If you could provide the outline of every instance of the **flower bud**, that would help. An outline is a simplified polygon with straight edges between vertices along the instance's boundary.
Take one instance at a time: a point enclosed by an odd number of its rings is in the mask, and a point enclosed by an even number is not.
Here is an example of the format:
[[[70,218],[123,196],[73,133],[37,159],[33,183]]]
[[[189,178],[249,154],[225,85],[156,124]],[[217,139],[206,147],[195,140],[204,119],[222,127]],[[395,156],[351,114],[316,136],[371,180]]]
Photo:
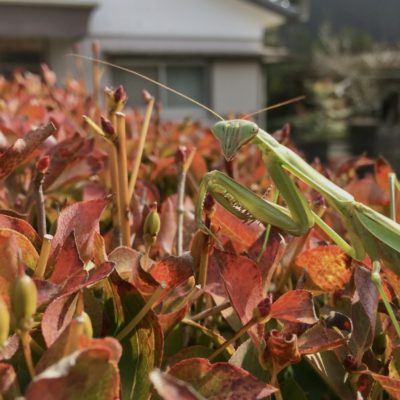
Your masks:
[[[50,157],[47,155],[41,158],[40,158],[36,165],[36,167],[39,173],[44,174],[46,173],[50,165]]]
[[[155,202],[150,206],[150,210],[146,217],[144,222],[143,233],[143,237],[146,245],[153,245],[155,242],[158,234],[160,230],[160,217],[157,211],[157,203]]]
[[[9,335],[10,325],[10,315],[8,309],[6,305],[2,299],[0,299],[0,348],[4,345],[7,340]]]
[[[348,372],[352,372],[357,370],[358,367],[357,362],[354,356],[350,354],[347,354],[343,361],[343,365]]]
[[[28,275],[24,274],[22,276],[18,276],[13,282],[11,286],[11,292],[10,294],[13,317],[16,329],[23,331],[29,330],[31,326],[32,318],[36,311],[37,305],[37,289],[35,284],[31,278]]]
[[[264,323],[269,317],[273,300],[272,295],[273,294],[269,294],[267,297],[260,301],[253,311],[253,318],[255,318],[256,319],[258,323]]]
[[[175,154],[175,163],[178,164],[184,164],[187,158],[187,150],[186,146],[179,146]]]
[[[116,133],[114,127],[111,122],[107,119],[101,116],[101,125],[102,129],[106,135],[112,138],[116,135]]]
[[[154,98],[147,90],[143,90],[142,93],[143,98],[146,104],[153,100]]]

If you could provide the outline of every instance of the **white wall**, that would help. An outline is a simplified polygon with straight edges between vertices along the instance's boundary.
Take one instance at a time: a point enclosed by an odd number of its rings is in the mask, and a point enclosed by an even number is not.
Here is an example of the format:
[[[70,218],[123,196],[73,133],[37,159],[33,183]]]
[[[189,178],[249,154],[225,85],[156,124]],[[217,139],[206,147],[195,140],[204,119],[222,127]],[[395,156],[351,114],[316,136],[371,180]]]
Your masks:
[[[213,68],[212,83],[212,88],[213,108],[219,113],[226,114],[232,112],[236,113],[241,112],[243,113],[255,111],[265,104],[265,87],[261,67],[257,61],[230,61],[220,61],[215,63]]]
[[[254,39],[259,40],[266,26],[270,26],[282,23],[282,17],[244,0],[101,0],[99,6],[92,14],[90,25],[90,33],[94,36],[109,36],[168,37],[201,38]]]

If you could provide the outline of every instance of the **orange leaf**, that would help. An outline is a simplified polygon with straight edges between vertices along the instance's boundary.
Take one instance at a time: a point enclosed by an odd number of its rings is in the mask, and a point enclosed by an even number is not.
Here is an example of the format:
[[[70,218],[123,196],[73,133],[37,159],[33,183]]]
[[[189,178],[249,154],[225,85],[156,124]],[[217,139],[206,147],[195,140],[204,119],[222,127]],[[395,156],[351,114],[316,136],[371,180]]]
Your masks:
[[[328,292],[332,292],[341,288],[348,282],[351,276],[351,271],[350,267],[351,259],[348,255],[341,250],[339,246],[333,245],[323,246],[302,252],[295,260],[295,265],[306,270],[312,282],[321,289]]]

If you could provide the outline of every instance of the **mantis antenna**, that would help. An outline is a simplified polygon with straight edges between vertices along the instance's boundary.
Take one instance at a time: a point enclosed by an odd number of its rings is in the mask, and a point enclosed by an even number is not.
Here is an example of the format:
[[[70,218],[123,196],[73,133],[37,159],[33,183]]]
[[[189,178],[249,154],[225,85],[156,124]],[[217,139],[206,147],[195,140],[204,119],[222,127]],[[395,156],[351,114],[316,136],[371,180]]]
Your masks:
[[[246,119],[257,114],[287,105],[300,101],[306,98],[306,97],[307,96],[304,95],[296,97],[286,100],[266,107],[251,113],[249,113],[243,116],[242,119]]]
[[[133,70],[120,66],[116,64],[91,57],[73,53],[67,55],[71,56],[96,62],[100,64],[115,68],[126,72],[130,74],[135,75],[154,84],[175,94],[187,100],[204,109],[212,114],[224,122],[224,118],[216,112],[210,108],[182,93],[159,82]]]
[[[212,114],[222,121],[225,121],[223,117],[215,111],[192,98],[145,75],[128,68],[123,67],[119,65],[106,61],[92,57],[74,53],[71,53],[66,56],[71,56],[95,62],[107,66],[121,70],[128,73],[139,77],[150,82],[183,98],[204,109]],[[244,119],[257,114],[299,101],[305,98],[305,96],[300,96],[266,107],[254,112],[245,115],[243,118]]]

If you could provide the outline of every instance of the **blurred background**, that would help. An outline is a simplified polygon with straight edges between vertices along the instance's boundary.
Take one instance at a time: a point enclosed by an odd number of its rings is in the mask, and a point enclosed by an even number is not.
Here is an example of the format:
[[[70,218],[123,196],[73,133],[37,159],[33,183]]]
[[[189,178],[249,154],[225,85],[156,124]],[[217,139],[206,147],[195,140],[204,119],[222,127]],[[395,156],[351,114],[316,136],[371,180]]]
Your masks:
[[[257,116],[257,123],[272,132],[289,121],[294,140],[309,160],[319,157],[322,162],[340,157],[365,154],[371,158],[383,154],[399,172],[400,168],[400,54],[398,46],[400,34],[400,1],[388,0],[379,3],[374,0],[90,0],[83,1],[75,0],[0,0],[0,73],[9,78],[17,68],[38,73],[41,63],[47,63],[56,73],[60,82],[64,76],[76,75],[74,59],[65,55],[75,50],[90,56],[93,40],[99,44],[99,56],[108,61],[133,69],[174,88],[209,106],[221,114],[236,116],[300,95],[306,95],[305,100]],[[166,91],[116,69],[104,69],[103,83],[114,86],[123,84],[129,96],[130,105],[141,105],[141,89],[146,88],[162,103],[164,118],[181,119],[185,117],[201,120],[211,124],[214,120],[206,111]]]

